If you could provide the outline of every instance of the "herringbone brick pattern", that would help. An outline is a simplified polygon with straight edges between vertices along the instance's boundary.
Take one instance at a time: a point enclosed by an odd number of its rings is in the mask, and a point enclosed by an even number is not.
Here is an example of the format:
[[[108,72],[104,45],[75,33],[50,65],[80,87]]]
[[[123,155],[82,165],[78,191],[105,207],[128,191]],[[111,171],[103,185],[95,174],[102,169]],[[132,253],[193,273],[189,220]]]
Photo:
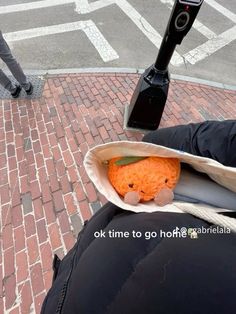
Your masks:
[[[138,75],[116,74],[81,74],[77,75],[61,75],[47,78],[42,98],[38,99],[2,100],[0,104],[0,180],[1,232],[0,279],[0,313],[19,314],[39,313],[42,302],[51,284],[52,274],[51,264],[54,252],[62,258],[75,243],[77,235],[83,224],[106,200],[98,193],[86,174],[83,165],[83,158],[88,149],[98,144],[118,140],[141,140],[141,134],[123,130],[124,107],[129,101],[138,79]],[[212,119],[230,119],[236,117],[236,92],[180,81],[172,81],[170,88],[168,101],[160,127]]]

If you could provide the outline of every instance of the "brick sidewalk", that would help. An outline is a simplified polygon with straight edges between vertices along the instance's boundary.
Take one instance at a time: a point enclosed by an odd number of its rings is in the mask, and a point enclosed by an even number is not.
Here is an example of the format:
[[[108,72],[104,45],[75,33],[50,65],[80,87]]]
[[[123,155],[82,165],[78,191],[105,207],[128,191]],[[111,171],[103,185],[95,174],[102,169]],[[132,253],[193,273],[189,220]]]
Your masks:
[[[123,130],[124,106],[128,104],[139,75],[129,74],[79,74],[77,75],[60,75],[46,79],[42,98],[37,100],[3,100],[0,104],[0,184],[1,206],[1,239],[0,276],[3,280],[0,286],[0,313],[19,314],[39,313],[42,302],[51,284],[52,274],[51,265],[54,252],[62,258],[73,245],[84,220],[88,219],[106,200],[97,192],[87,176],[82,165],[84,156],[88,149],[98,144],[116,140],[140,140],[143,135]],[[168,101],[160,127],[212,119],[228,119],[236,117],[236,92],[180,81],[172,81],[170,88]]]

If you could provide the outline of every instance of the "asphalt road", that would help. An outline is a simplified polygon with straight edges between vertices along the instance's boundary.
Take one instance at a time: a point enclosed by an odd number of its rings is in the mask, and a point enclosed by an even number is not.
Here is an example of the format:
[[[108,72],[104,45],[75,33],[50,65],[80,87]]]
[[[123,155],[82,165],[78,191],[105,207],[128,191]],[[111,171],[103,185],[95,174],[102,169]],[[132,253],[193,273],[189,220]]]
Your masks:
[[[78,68],[112,67],[145,69],[155,61],[170,14],[173,0],[103,0],[93,1],[81,0],[77,1],[69,0],[37,0],[33,1],[25,0],[11,0],[9,6],[9,0],[0,0],[0,28],[3,32],[10,46],[24,68],[28,70]],[[201,8],[194,25],[183,41],[181,45],[177,47],[176,52],[171,61],[170,73],[195,77],[229,84],[236,85],[236,0],[205,0]]]

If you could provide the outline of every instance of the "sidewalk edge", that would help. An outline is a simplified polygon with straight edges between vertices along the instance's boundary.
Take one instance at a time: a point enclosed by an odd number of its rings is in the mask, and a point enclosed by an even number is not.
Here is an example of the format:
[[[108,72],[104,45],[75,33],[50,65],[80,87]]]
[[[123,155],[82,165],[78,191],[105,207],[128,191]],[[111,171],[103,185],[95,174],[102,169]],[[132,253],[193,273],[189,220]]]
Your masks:
[[[127,68],[123,68],[109,67],[105,68],[101,67],[103,68],[72,68],[62,69],[40,70],[29,70],[24,72],[29,75],[52,75],[71,74],[94,73],[116,73],[120,73],[125,74],[123,73],[132,74],[142,74],[144,71],[144,69]],[[225,84],[213,81],[198,78],[175,74],[171,74],[171,79],[178,80],[180,80],[193,83],[205,85],[217,88],[229,90],[236,91],[236,85]]]

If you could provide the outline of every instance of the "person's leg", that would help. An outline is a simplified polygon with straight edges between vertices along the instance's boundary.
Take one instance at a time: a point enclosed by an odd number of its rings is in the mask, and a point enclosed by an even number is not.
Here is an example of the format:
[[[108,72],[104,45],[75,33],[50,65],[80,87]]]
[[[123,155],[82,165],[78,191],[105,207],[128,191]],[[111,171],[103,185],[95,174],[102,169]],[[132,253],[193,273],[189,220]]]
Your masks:
[[[21,90],[21,86],[20,85],[16,85],[12,83],[10,79],[6,76],[4,72],[0,69],[0,83],[4,88],[10,92],[13,98],[17,98],[20,94]]]
[[[11,93],[14,92],[16,87],[6,75],[0,68],[0,84]]]
[[[23,71],[20,65],[13,56],[9,47],[2,35],[0,31],[0,57],[4,62],[7,66],[15,78],[26,91],[29,91],[32,86],[32,84],[28,81],[26,76]]]

